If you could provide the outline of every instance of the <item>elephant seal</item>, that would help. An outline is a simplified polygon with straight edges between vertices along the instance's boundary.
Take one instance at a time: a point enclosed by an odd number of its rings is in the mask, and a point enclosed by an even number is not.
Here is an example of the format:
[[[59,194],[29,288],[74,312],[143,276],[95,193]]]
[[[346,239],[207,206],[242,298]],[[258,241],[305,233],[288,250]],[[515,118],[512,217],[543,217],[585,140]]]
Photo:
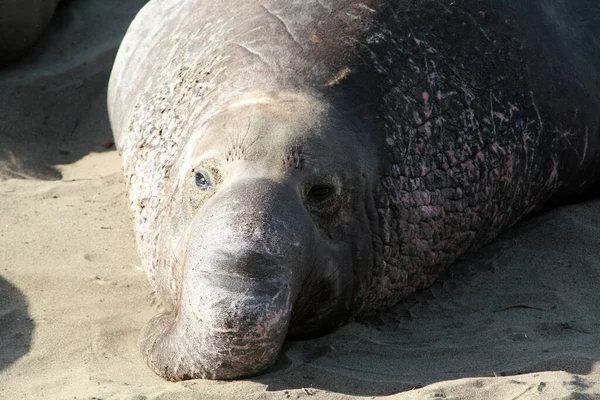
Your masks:
[[[219,1],[197,0],[153,0],[137,15],[122,43],[110,78],[108,102],[111,122],[120,151],[136,224],[138,249],[152,286],[167,310],[151,320],[138,341],[149,366],[168,381],[195,378],[229,379],[259,374],[275,361],[285,338],[315,338],[340,326],[356,315],[391,305],[429,284],[460,255],[476,250],[527,215],[544,208],[597,195],[600,181],[600,75],[599,6],[590,0],[564,2],[475,0],[460,1],[302,0]]]
[[[60,0],[0,0],[0,67],[8,65],[24,55],[38,40],[50,21]]]

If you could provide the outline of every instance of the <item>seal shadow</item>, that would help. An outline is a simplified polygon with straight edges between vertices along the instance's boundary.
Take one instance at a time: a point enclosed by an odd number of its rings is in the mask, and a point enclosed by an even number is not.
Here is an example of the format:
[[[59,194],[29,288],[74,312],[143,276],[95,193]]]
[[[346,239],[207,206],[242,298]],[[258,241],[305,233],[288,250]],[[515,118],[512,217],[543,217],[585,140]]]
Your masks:
[[[269,391],[304,388],[309,394],[311,388],[358,396],[385,396],[442,381],[472,377],[488,377],[563,370],[576,375],[589,374],[600,359],[600,295],[596,289],[600,283],[600,199],[577,205],[564,207],[531,218],[504,234],[481,251],[458,262],[430,288],[416,294],[391,310],[362,318],[327,336],[312,341],[288,342],[275,365],[265,374],[251,380],[267,385]]]
[[[115,0],[62,0],[49,26],[39,41],[29,53],[17,62],[0,70],[0,178],[29,178],[53,180],[62,178],[57,165],[73,163],[91,152],[101,152],[111,148],[113,142],[106,106],[106,94],[109,76],[118,47],[131,21],[147,0],[134,0],[126,2]]]
[[[35,324],[28,312],[28,303],[25,296],[12,284],[0,276],[0,372],[5,369],[21,357],[29,352]]]

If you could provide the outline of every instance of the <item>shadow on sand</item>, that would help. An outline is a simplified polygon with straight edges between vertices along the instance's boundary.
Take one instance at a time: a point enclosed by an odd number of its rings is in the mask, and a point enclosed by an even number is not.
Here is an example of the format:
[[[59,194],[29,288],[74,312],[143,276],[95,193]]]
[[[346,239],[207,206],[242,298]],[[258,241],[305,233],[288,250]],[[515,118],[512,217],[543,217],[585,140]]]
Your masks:
[[[0,371],[2,371],[29,351],[33,332],[35,327],[34,321],[29,317],[28,310],[28,304],[26,298],[16,287],[0,276]]]
[[[61,174],[54,166],[74,162],[91,152],[99,152],[111,147],[112,139],[106,108],[106,89],[116,51],[129,24],[146,0],[132,0],[125,2],[117,0],[69,0],[61,2],[48,29],[35,47],[20,61],[0,71],[0,178],[16,178],[61,179]]]

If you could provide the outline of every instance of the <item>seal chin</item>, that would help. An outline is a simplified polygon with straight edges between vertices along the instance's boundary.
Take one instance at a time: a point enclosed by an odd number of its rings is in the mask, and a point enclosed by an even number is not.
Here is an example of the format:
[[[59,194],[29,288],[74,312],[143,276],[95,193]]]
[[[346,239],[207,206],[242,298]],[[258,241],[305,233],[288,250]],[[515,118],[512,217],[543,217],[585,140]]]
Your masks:
[[[158,315],[151,320],[140,336],[139,344],[149,366],[159,375],[171,381],[176,381],[195,378],[216,379],[233,379],[259,374],[274,363],[283,344],[287,332],[290,310],[290,291],[280,291],[275,294],[269,294],[261,290],[263,294],[233,294],[227,290],[213,290],[210,295],[213,299],[203,299],[207,304],[196,311],[187,306],[177,312]]]

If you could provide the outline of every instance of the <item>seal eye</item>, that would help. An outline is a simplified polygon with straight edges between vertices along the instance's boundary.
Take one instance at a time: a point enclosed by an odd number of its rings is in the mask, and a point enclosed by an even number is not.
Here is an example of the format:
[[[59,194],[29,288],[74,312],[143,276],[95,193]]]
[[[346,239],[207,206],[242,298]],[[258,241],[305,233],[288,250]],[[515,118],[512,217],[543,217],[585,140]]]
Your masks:
[[[321,184],[312,186],[308,193],[308,197],[311,201],[320,202],[324,201],[330,197],[334,192],[333,188],[327,185],[319,185]]]
[[[195,182],[197,186],[198,187],[202,190],[206,190],[210,189],[211,186],[206,176],[201,172],[199,171],[195,173]]]

